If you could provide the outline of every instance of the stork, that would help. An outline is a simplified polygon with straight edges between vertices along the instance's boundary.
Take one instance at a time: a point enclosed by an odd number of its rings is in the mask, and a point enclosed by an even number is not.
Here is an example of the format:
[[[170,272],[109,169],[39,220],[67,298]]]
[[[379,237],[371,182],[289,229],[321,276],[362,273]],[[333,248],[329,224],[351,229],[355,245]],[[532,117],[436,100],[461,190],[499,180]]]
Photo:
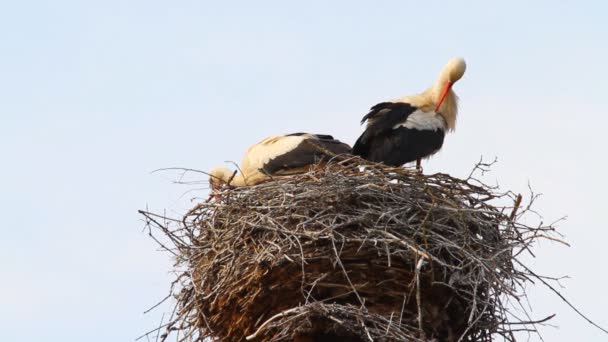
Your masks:
[[[372,107],[369,113],[362,118],[361,123],[367,122],[367,127],[353,147],[353,154],[374,162],[381,162],[390,166],[400,166],[408,162],[417,161],[416,169],[421,170],[421,159],[429,157],[440,150],[444,141],[445,134],[455,129],[456,118],[458,110],[457,104],[458,98],[451,88],[463,75],[466,69],[465,61],[461,58],[453,58],[445,65],[434,85],[421,93],[415,95],[402,97],[392,101],[379,103]]]
[[[211,190],[217,190],[223,183],[238,187],[258,184],[270,179],[275,176],[306,172],[311,166],[321,162],[325,162],[339,154],[346,154],[351,152],[350,146],[335,139],[330,135],[321,135],[305,133],[292,133],[294,134],[281,135],[268,137],[250,147],[246,152],[241,163],[239,174],[224,167],[216,167],[209,171]]]

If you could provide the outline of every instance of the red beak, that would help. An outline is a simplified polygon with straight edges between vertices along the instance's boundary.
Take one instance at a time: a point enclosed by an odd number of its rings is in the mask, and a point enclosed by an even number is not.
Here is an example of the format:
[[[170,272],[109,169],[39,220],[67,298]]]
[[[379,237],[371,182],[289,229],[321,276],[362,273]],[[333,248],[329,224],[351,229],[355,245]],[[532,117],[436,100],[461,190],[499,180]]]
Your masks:
[[[440,99],[435,109],[435,112],[438,112],[440,107],[448,93],[451,88],[453,84],[453,83],[448,81],[440,97]]]

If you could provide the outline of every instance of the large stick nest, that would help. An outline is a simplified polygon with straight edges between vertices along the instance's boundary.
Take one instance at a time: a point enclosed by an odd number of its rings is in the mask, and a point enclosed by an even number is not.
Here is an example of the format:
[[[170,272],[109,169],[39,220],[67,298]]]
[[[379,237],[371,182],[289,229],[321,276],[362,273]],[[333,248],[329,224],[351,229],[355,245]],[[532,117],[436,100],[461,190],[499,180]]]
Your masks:
[[[175,255],[177,276],[173,290],[177,305],[162,337],[177,331],[178,340],[201,341],[205,338],[226,341],[330,341],[490,341],[501,335],[508,341],[515,340],[512,330],[533,329],[528,319],[519,319],[509,313],[509,301],[524,296],[523,287],[532,275],[517,259],[537,237],[546,237],[553,227],[529,227],[517,221],[530,207],[518,208],[521,197],[485,185],[471,177],[463,181],[445,174],[424,175],[405,169],[388,167],[355,158],[313,169],[308,173],[280,178],[256,186],[222,190],[220,198],[198,204],[180,220],[161,220],[159,215],[143,212],[149,224],[161,229],[175,246],[166,248]]]

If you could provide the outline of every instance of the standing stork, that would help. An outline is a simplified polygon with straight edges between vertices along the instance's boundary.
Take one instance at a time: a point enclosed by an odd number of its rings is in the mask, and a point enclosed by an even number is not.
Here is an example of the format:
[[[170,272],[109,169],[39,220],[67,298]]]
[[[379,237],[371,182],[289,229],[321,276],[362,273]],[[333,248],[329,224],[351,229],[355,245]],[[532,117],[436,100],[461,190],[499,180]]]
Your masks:
[[[212,191],[216,190],[223,184],[229,184],[233,186],[243,186],[254,185],[270,179],[274,176],[305,172],[313,165],[321,162],[325,162],[337,155],[351,153],[351,147],[346,144],[335,139],[330,135],[320,135],[304,133],[295,133],[286,135],[271,136],[251,146],[244,155],[240,168],[240,174],[223,167],[215,167],[209,172]]]
[[[400,166],[408,162],[417,161],[417,169],[421,170],[421,159],[428,157],[439,151],[443,144],[445,133],[454,130],[458,111],[456,94],[452,91],[452,87],[464,74],[466,67],[464,59],[460,58],[454,58],[447,63],[442,70],[436,83],[430,88],[419,94],[404,97],[388,102],[379,103],[372,107],[369,113],[362,118],[361,123],[367,122],[367,128],[358,139],[353,148],[353,154],[374,162],[381,162],[390,166]]]

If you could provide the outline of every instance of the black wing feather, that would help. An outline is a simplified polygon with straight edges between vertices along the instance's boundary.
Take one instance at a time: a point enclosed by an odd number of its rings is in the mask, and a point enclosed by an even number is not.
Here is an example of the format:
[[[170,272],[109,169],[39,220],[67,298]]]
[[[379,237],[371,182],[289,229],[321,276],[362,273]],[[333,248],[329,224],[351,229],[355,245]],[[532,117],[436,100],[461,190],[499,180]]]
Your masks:
[[[299,144],[296,148],[286,153],[268,161],[263,167],[264,173],[273,174],[279,171],[298,168],[316,164],[321,161],[325,161],[331,159],[335,155],[351,153],[351,147],[329,135],[311,135],[315,138],[306,139]],[[327,150],[331,154],[326,153]]]
[[[361,122],[369,121],[366,129],[358,139],[353,147],[353,154],[367,159],[371,147],[370,140],[380,137],[393,130],[395,126],[407,120],[408,116],[417,110],[417,108],[408,103],[398,102],[382,102],[372,107],[369,113],[364,116]]]
[[[381,162],[387,165],[394,166],[399,166],[412,161],[432,155],[442,147],[445,135],[443,130],[425,130],[409,129],[404,127],[400,127],[375,137],[369,141],[369,149],[363,158],[376,162]]]

